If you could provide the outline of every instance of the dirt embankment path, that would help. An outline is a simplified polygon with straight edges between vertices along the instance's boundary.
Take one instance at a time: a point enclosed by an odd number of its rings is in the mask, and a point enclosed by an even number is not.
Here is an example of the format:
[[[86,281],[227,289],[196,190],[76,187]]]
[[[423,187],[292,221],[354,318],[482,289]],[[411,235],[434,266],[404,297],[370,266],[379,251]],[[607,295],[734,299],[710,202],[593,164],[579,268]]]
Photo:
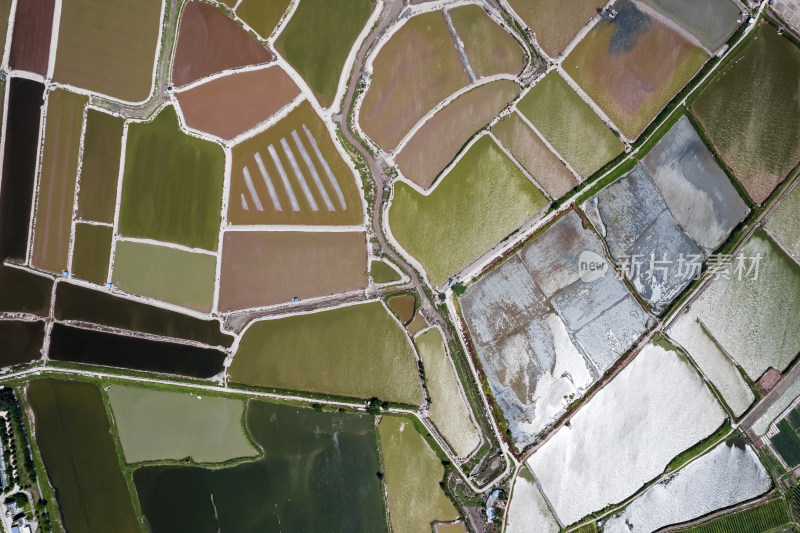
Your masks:
[[[383,188],[388,185],[390,179],[386,174],[380,161],[365,148],[351,129],[351,122],[358,118],[349,116],[364,67],[367,58],[383,35],[398,19],[408,3],[402,0],[387,0],[383,5],[378,24],[369,34],[358,51],[354,62],[352,72],[342,106],[342,114],[339,118],[343,135],[358,151],[368,164],[376,192],[372,208],[372,226],[382,253],[401,267],[412,278],[407,287],[416,289],[421,299],[423,312],[430,322],[441,326],[447,341],[453,340],[446,322],[434,305],[427,297],[419,274],[391,245],[387,240],[382,226],[383,206]]]

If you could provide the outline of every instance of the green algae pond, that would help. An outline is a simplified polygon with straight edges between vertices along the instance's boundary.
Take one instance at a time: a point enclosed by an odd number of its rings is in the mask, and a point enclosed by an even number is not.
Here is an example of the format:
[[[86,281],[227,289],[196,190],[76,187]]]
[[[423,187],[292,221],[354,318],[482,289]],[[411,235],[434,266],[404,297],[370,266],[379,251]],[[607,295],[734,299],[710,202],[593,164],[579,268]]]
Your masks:
[[[380,469],[373,416],[325,412],[294,406],[268,403],[251,400],[247,409],[247,425],[252,437],[262,451],[261,459],[221,469],[176,465],[142,467],[134,472],[134,479],[145,519],[152,533],[187,531],[195,533],[289,531],[386,531],[382,483],[376,474]]]
[[[99,389],[92,383],[51,379],[36,379],[28,385],[27,396],[35,415],[35,433],[48,475],[56,492],[64,526],[70,533],[92,533],[96,532],[139,533],[140,529],[128,487],[121,471],[104,403]]]

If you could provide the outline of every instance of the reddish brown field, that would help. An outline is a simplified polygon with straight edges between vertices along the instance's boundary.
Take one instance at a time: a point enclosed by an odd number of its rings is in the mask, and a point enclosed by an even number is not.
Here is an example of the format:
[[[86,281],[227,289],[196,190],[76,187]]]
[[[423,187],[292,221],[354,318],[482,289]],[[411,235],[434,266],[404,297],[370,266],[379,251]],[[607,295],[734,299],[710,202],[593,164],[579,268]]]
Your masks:
[[[257,42],[243,29],[213,5],[194,1],[186,3],[180,22],[178,40],[172,68],[172,82],[177,86],[182,86],[223,70],[268,62],[274,58],[273,54]]]
[[[220,312],[291,302],[293,297],[311,298],[364,288],[367,283],[367,266],[366,237],[363,231],[347,232],[227,232],[224,236],[221,271],[219,305]]]
[[[192,128],[229,140],[263,122],[284,106],[288,104],[300,94],[300,90],[282,68],[277,65],[268,68],[229,75],[202,84],[184,92],[179,93],[177,98],[187,125]]]
[[[707,59],[705,52],[689,43],[677,32],[658,21],[643,18],[632,4],[626,2],[617,6],[620,11],[614,23],[603,20],[596,25],[572,51],[563,63],[564,69],[608,115],[624,135],[631,139],[635,139],[658,114],[675,94],[693,77]],[[638,26],[626,42],[617,37],[622,25],[621,18],[630,13],[629,18],[639,17]]]
[[[83,107],[89,98],[62,90],[55,90],[48,96],[48,102],[38,204],[37,204],[34,242],[32,262],[37,267],[54,272],[59,272],[67,267],[73,204],[75,191],[83,114]]]
[[[524,122],[517,113],[513,113],[499,120],[492,128],[492,132],[500,142],[550,196],[555,199],[560,198],[579,183],[577,179],[559,159]]]
[[[17,4],[9,61],[11,68],[33,72],[43,75],[47,75],[55,0],[19,0]]]
[[[397,156],[397,163],[404,176],[425,188],[429,187],[438,175],[455,156],[462,147],[477,130],[485,125],[519,94],[521,88],[515,83],[508,80],[498,80],[478,87],[460,96],[430,118],[414,135]]]
[[[365,133],[382,148],[387,151],[394,149],[411,128],[438,103],[457,90],[467,85],[469,80],[462,67],[448,27],[441,12],[435,11],[413,17],[400,28],[380,50],[374,60],[373,80],[364,98],[359,115],[359,121]]]
[[[387,301],[387,305],[390,309],[404,325],[410,323],[414,316],[416,305],[416,300],[414,294],[403,294],[391,297]]]

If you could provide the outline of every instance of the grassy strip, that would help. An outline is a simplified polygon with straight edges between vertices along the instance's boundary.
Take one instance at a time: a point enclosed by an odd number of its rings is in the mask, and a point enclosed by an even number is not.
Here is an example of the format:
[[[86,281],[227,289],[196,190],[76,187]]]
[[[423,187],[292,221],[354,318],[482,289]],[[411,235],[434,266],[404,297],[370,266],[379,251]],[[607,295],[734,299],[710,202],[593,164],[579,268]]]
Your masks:
[[[676,107],[675,111],[670,114],[663,124],[662,124],[655,130],[650,138],[642,137],[646,139],[639,147],[639,151],[634,156],[637,160],[641,161],[649,152],[661,139],[678,121],[683,115],[687,114],[687,109],[682,105]]]
[[[625,161],[615,170],[597,181],[580,195],[575,201],[575,205],[579,206],[584,202],[593,196],[601,190],[632,170],[638,162],[634,157],[631,157]]]
[[[777,498],[768,502],[714,519],[701,525],[682,529],[681,532],[704,533],[738,533],[765,532],[790,523],[792,521],[786,501],[782,498]]]
[[[392,416],[399,416],[403,417],[411,423],[415,429],[437,456],[440,460],[444,468],[444,472],[443,477],[439,484],[444,493],[457,509],[461,509],[461,504],[448,487],[446,482],[450,474],[452,473],[460,477],[454,465],[448,459],[446,454],[437,441],[432,435],[424,424],[415,416],[403,413],[395,414],[393,412]]]
[[[731,427],[728,420],[725,420],[721,426],[712,434],[693,446],[685,450],[672,459],[664,471],[669,472],[677,470],[686,464],[686,463],[710,449],[729,437],[731,433]]]
[[[109,422],[110,430],[116,453],[119,467],[125,480],[134,509],[137,518],[140,524],[144,523],[144,517],[133,478],[133,473],[137,466],[127,464],[119,435],[106,389],[97,380],[89,379],[88,381],[93,382],[99,388]]]
[[[710,140],[701,124],[692,113],[687,113],[688,118],[703,142],[712,154],[717,165],[723,170],[738,193],[752,211],[758,207],[751,199],[748,193],[736,178],[732,170],[717,152],[713,144]]]
[[[576,529],[571,530],[571,533],[597,533],[598,529],[595,522],[592,522],[585,524]]]
[[[368,216],[371,218],[375,198],[376,190],[375,184],[373,181],[368,163],[362,155],[349,141],[342,132],[340,128],[336,128],[336,134],[337,138],[342,146],[349,156],[359,174],[361,181]]]
[[[40,515],[47,518],[40,520],[40,531],[44,532],[47,531],[61,533],[65,532],[54,489],[51,484],[44,463],[42,456],[35,438],[31,438],[30,448],[35,466],[38,474],[37,479],[37,490],[41,491],[40,498],[46,502],[44,510]],[[20,406],[24,423],[27,427],[32,428],[34,427],[28,416],[29,406],[26,399],[22,393],[21,389],[17,389]],[[32,430],[31,435],[35,435]]]
[[[448,320],[447,324],[453,339],[447,345],[458,376],[466,395],[471,408],[475,414],[481,430],[485,438],[483,446],[464,464],[465,469],[470,470],[479,464],[495,447],[499,446],[495,439],[493,429],[485,416],[478,416],[479,413],[486,413],[480,394],[485,395],[492,411],[490,415],[495,417],[501,435],[510,436],[506,420],[493,397],[490,387],[470,338],[469,333],[465,327],[464,332],[468,353],[472,356],[472,360],[480,380],[480,390],[476,385],[467,359],[468,355],[464,350],[453,325]],[[464,323],[457,300],[453,300],[459,322]],[[449,316],[445,305],[440,311],[444,316]]]

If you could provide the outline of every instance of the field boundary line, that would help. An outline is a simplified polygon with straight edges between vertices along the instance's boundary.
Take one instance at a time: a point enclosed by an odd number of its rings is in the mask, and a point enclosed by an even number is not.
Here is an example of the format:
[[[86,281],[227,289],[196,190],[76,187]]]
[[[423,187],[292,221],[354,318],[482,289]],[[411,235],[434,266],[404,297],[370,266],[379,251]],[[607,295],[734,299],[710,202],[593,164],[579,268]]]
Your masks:
[[[221,269],[223,253],[224,239],[224,229],[228,224],[228,212],[230,203],[229,199],[232,176],[232,149],[228,146],[223,146],[225,161],[223,180],[223,187],[221,199],[220,218],[220,224],[218,232],[217,243],[214,287],[212,300],[211,313],[212,315],[218,312],[221,280]]]
[[[210,313],[206,313],[153,298],[124,291],[116,287],[112,288],[103,285],[99,285],[83,280],[76,278],[68,278],[56,277],[54,285],[58,283],[65,283],[104,293],[117,298],[123,299],[173,312],[202,320],[216,319],[216,317]]]
[[[302,92],[288,104],[284,106],[266,120],[258,124],[252,128],[246,131],[241,133],[232,139],[223,142],[232,148],[268,130],[285,118],[305,101],[307,101],[306,96]]]
[[[73,204],[71,213],[70,236],[68,247],[67,266],[67,274],[72,277],[72,272],[77,225],[79,198],[81,185],[81,181],[87,124],[88,110],[86,105],[83,105],[81,128],[79,136],[79,151],[75,179],[75,185],[73,193]]]
[[[521,111],[520,113],[516,102],[514,106],[514,112],[532,131],[545,145],[575,177],[579,183],[583,182],[585,178],[575,170],[572,166],[555,148]]]
[[[7,141],[7,127],[9,108],[11,78],[7,78],[3,86],[3,105],[0,114],[2,121],[0,124],[0,189],[1,191],[4,178],[7,179],[4,175],[6,143]]]
[[[562,78],[572,89],[610,129],[620,136],[627,150],[628,150],[635,139],[631,139],[627,137],[605,112],[568,73],[564,69],[560,62],[556,67],[557,71]]]
[[[81,224],[86,225],[106,227],[113,228],[113,223],[102,222],[80,218],[75,220],[76,224]]]
[[[344,112],[341,108],[345,97],[349,80],[359,51],[372,31],[372,28],[377,24],[384,7],[384,0],[376,0],[375,6],[372,13],[354,42],[347,57],[338,81],[337,88],[332,103],[327,109],[327,115],[330,116]]]
[[[101,324],[80,320],[54,318],[52,323],[83,330],[94,331],[111,334],[122,337],[126,337],[178,345],[182,345],[205,349],[212,349],[227,353],[227,348],[221,345],[214,345],[186,338],[155,334],[144,331],[134,330]]]
[[[611,168],[599,175],[583,181],[575,192],[569,198],[565,198],[558,208],[548,213],[534,225],[527,229],[520,229],[516,235],[504,242],[500,248],[470,265],[457,274],[466,282],[470,281],[487,269],[495,260],[528,239],[537,231],[559,216],[573,205],[575,201],[597,184],[632,160],[636,160],[635,156],[648,141],[658,134],[660,127],[664,125],[675,112],[679,112],[682,106],[693,93],[703,86],[704,82],[716,73],[723,61],[719,61],[709,69],[703,77],[695,83],[692,88],[667,116],[662,119],[649,135],[638,138],[637,142],[641,141],[637,147],[629,152]],[[721,57],[725,57],[745,39],[756,25],[751,23],[738,39]],[[758,12],[755,16],[756,19],[760,17],[768,0],[762,0]],[[669,325],[665,319],[664,326]],[[671,317],[675,313],[670,313]]]
[[[55,0],[54,2],[52,23],[51,28],[51,37],[49,45],[48,65],[46,69],[46,79],[52,79],[54,71],[57,54],[57,48],[59,39],[61,14],[63,7],[63,0]]]
[[[449,9],[443,6],[442,9],[442,13],[449,31],[454,45],[463,69],[469,80],[469,84],[474,84],[477,78],[465,50],[464,43],[454,26],[450,14]]]
[[[36,212],[38,208],[43,160],[46,133],[47,113],[49,106],[49,98],[50,92],[45,85],[43,96],[43,103],[40,110],[39,127],[39,132],[37,141],[36,160],[34,171],[34,187],[31,202],[31,210],[30,214],[26,255],[25,264],[32,265],[32,260],[35,236],[36,220]]]
[[[252,307],[227,311],[219,311],[218,315],[224,319],[238,315],[244,315],[259,312],[266,312],[270,313],[275,310],[276,313],[248,319],[245,326],[241,331],[243,333],[248,326],[255,322],[283,318],[291,316],[317,313],[353,305],[358,305],[368,303],[378,298],[369,299],[366,295],[366,288],[360,288],[350,291],[301,299],[301,303],[324,303],[332,299],[354,297],[363,297],[363,299],[352,301],[347,301],[332,306],[318,307],[308,310],[303,310],[294,312],[278,313],[284,309],[290,309],[296,302],[287,301],[265,306]]]
[[[112,243],[111,252],[109,258],[109,267],[106,282],[107,286],[112,286],[112,278],[116,252],[116,245],[119,234],[119,225],[121,201],[126,158],[127,139],[129,124],[128,120],[123,121],[123,129],[121,139],[121,150],[119,166],[117,188],[115,201],[114,216],[112,227]]]
[[[179,94],[187,92],[206,84],[220,79],[234,76],[239,74],[264,70],[274,67],[281,67],[274,58],[265,62],[234,67],[227,68],[199,78],[193,81],[180,86],[173,86],[171,94]]]
[[[483,445],[487,443],[487,440],[481,429],[460,379],[447,344],[443,329],[439,324],[435,323],[419,331],[415,336],[414,340],[424,333],[433,330],[438,330],[442,340],[442,344],[449,369],[451,372],[457,384],[458,394],[467,409],[470,420],[476,433],[479,437],[479,442],[471,451],[462,458],[455,452],[455,448],[453,447],[454,456],[458,457],[462,464],[472,458],[475,454]]]
[[[20,0],[12,0],[10,6],[9,19],[7,25],[7,31],[4,44],[2,62],[0,66],[4,70],[9,73],[12,72],[9,65],[10,57],[10,50],[16,18],[16,12],[18,4]]]
[[[515,76],[503,73],[483,77],[468,84],[452,93],[439,102],[424,115],[417,122],[405,135],[394,149],[388,152],[381,149],[382,153],[386,154],[386,158],[394,162],[395,158],[411,140],[426,124],[430,120],[440,111],[441,111],[460,97],[474,90],[497,81],[504,80],[511,81],[520,86],[519,79]],[[523,89],[520,87],[520,95]]]
[[[487,134],[495,143],[498,147],[509,159],[516,167],[542,194],[548,202],[551,205],[554,200],[549,193],[544,190],[544,189],[510,152],[490,130]]]
[[[117,242],[128,242],[140,244],[145,244],[187,252],[191,253],[218,256],[217,252],[201,248],[195,248],[176,243],[161,241],[149,238],[130,237],[121,235],[118,235]]]

